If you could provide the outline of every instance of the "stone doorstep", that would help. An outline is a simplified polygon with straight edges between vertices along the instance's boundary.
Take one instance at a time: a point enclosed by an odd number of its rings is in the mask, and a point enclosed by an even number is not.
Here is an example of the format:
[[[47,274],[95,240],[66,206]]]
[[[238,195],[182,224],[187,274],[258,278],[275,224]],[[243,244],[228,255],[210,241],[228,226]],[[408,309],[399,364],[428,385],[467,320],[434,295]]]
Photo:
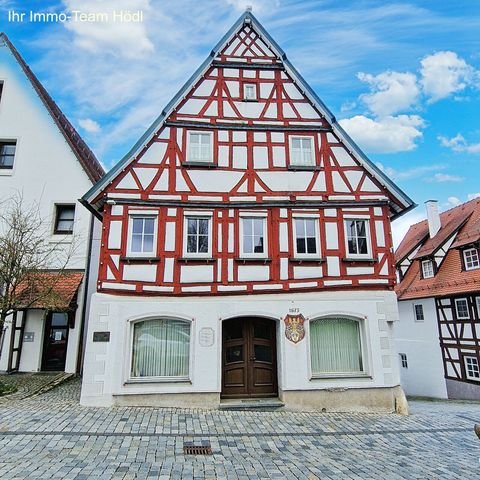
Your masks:
[[[277,398],[256,399],[252,398],[246,398],[244,399],[241,398],[237,399],[221,399],[218,409],[221,410],[234,410],[257,411],[277,411],[283,408],[286,405]]]

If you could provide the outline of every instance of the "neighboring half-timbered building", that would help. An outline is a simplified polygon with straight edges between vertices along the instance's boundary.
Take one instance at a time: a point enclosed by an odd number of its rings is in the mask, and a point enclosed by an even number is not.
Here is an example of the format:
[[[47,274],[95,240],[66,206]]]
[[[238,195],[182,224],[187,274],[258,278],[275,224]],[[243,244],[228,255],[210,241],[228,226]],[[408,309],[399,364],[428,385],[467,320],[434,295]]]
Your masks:
[[[395,326],[396,342],[400,357],[402,384],[408,394],[447,398],[480,400],[480,199],[475,199],[438,215],[436,202],[427,202],[428,219],[412,226],[396,252],[397,267],[401,280],[397,288],[399,302],[400,320]]]
[[[93,297],[82,393],[82,404],[218,405],[221,399],[252,397],[277,397],[291,408],[314,407],[332,409],[394,409],[395,398],[402,396],[392,338],[392,322],[397,319],[397,310],[390,221],[414,203],[363,155],[250,11],[243,14],[132,150],[82,200],[104,221],[97,292]]]

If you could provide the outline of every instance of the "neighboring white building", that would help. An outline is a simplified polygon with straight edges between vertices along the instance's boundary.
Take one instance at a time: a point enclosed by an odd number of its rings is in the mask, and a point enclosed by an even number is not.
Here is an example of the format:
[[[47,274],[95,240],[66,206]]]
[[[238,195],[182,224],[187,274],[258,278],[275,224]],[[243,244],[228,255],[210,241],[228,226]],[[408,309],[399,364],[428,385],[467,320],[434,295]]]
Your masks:
[[[398,295],[400,320],[395,325],[395,340],[399,357],[402,385],[408,395],[429,397],[480,400],[480,214],[480,199],[476,199],[439,214],[435,200],[427,202],[428,219],[412,226],[396,251],[396,263],[400,281],[396,289]]]
[[[0,371],[26,371],[55,370],[75,372],[78,367],[80,338],[85,320],[85,283],[89,252],[89,237],[92,226],[92,215],[76,201],[103,175],[103,170],[93,154],[63,114],[6,36],[1,33],[0,38],[0,202],[21,195],[25,206],[38,205],[41,218],[50,224],[50,236],[45,240],[54,243],[61,242],[68,250],[74,241],[74,253],[67,266],[67,274],[63,275],[56,288],[65,302],[60,311],[45,310],[43,305],[35,304],[25,311],[19,312],[14,323],[9,319],[1,341]],[[58,272],[52,271],[47,274],[53,278]]]
[[[402,397],[391,326],[398,319],[390,224],[391,219],[412,207],[413,202],[364,156],[288,60],[285,54],[249,11],[238,20],[163,113],[122,161],[83,197],[83,202],[104,220],[97,293],[93,295],[85,359],[81,403],[85,405],[122,405],[219,406],[224,400],[277,397],[291,409],[358,410],[393,410]]]

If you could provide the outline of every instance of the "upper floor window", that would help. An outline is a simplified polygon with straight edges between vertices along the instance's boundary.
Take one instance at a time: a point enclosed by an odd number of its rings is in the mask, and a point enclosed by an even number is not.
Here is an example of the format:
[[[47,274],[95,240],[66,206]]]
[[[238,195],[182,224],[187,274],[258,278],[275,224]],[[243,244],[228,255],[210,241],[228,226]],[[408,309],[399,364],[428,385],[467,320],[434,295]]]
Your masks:
[[[313,218],[294,218],[295,234],[295,252],[296,256],[313,256],[318,255],[319,251],[318,246],[318,221]]]
[[[12,169],[14,164],[14,160],[16,148],[16,142],[12,141],[4,142],[0,142],[0,169]]]
[[[245,257],[265,257],[267,252],[266,249],[266,217],[241,217],[241,255]]]
[[[143,215],[139,214],[137,215],[131,215],[129,219],[128,253],[137,256],[146,256],[155,254],[156,234],[156,227],[157,217],[153,215]]]
[[[55,213],[54,234],[72,234],[74,227],[75,209],[75,205],[61,205],[57,204],[55,207]]]
[[[356,257],[367,256],[371,255],[370,249],[369,226],[368,220],[354,219],[345,220],[345,227],[347,234],[347,251],[349,256]]]
[[[188,132],[187,159],[188,162],[213,163],[213,136],[211,132]]]
[[[458,299],[455,299],[455,306],[457,319],[466,319],[470,318],[469,308],[468,306],[468,302],[466,298],[462,298]]]
[[[187,216],[185,219],[185,229],[186,233],[185,237],[184,252],[186,256],[204,256],[211,255],[211,244],[210,227],[211,217],[203,216]]]
[[[244,100],[256,100],[257,98],[257,88],[255,84],[247,83],[243,84],[243,88]]]
[[[479,381],[480,379],[480,367],[479,362],[477,357],[473,356],[464,356],[465,370],[467,379]]]
[[[290,164],[296,166],[314,166],[313,143],[313,139],[310,137],[291,137],[290,144]]]
[[[423,278],[432,278],[434,275],[434,271],[433,262],[430,260],[423,260],[422,263],[422,272]]]
[[[0,101],[1,101],[3,90],[3,86],[4,82],[2,81],[0,81]]]
[[[415,321],[424,321],[425,317],[424,316],[424,312],[423,305],[421,304],[414,304]]]
[[[480,268],[480,259],[478,250],[475,248],[470,248],[463,251],[464,256],[465,268],[466,270],[470,270]]]
[[[310,338],[311,366],[313,376],[334,375],[350,375],[360,374],[364,372],[364,365],[359,322],[352,319],[339,317],[315,320],[310,323]]]
[[[407,355],[404,353],[399,353],[400,360],[402,368],[408,369],[408,362]]]
[[[480,297],[476,297],[477,316],[477,319],[480,319]]]

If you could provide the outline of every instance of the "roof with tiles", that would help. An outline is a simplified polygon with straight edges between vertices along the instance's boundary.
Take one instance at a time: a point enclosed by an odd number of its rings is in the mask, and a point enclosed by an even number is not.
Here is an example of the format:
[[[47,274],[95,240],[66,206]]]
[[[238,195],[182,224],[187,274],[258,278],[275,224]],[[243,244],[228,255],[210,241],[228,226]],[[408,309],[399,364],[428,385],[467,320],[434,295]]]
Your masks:
[[[427,219],[412,226],[398,248],[395,255],[397,264],[403,260],[409,253],[422,244],[411,265],[401,282],[397,285],[396,290],[399,300],[460,294],[469,292],[480,291],[480,269],[463,270],[460,247],[480,243],[480,198],[477,198],[444,212],[440,216],[442,226],[438,233],[431,239],[428,235],[428,224]],[[455,239],[434,278],[421,278],[419,258],[431,255],[441,247],[452,235],[456,235]]]
[[[43,86],[14,46],[10,41],[5,33],[0,33],[0,45],[3,43],[8,47],[17,61],[50,114],[86,173],[93,184],[102,178],[105,173],[103,168],[92,151],[78,133]]]

